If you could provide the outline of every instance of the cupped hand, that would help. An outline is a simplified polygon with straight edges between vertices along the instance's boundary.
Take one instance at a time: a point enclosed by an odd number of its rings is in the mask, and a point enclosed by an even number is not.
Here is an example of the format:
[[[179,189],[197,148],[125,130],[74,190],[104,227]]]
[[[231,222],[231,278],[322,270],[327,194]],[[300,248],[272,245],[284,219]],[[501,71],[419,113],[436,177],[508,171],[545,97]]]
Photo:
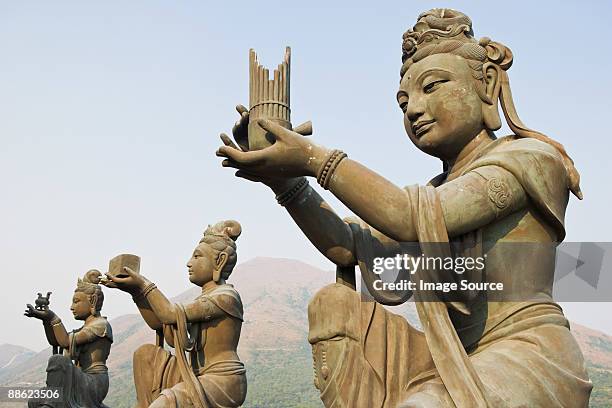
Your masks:
[[[24,315],[28,317],[32,317],[40,320],[47,321],[51,320],[53,318],[54,314],[50,309],[45,309],[43,310],[37,309],[33,306],[31,304],[27,304],[26,307],[26,311],[25,309]]]
[[[257,124],[274,136],[275,142],[270,146],[260,150],[252,151],[246,151],[243,145],[239,149],[227,136],[222,134],[221,138],[224,144],[216,151],[217,156],[225,158],[221,165],[225,167],[230,167],[238,169],[237,176],[260,181],[268,179],[283,179],[302,176],[315,176],[326,154],[326,149],[313,143],[310,139],[306,138],[299,133],[289,130],[269,120],[260,119]]]
[[[234,139],[242,151],[248,151],[248,134],[249,114],[249,110],[244,106],[239,104],[235,107],[237,111],[240,116],[239,120],[235,123],[232,129],[232,134]]]
[[[146,284],[146,278],[142,275],[134,271],[128,267],[123,267],[121,274],[115,275],[106,272],[106,279],[100,283],[109,288],[115,288],[133,295],[142,290]]]

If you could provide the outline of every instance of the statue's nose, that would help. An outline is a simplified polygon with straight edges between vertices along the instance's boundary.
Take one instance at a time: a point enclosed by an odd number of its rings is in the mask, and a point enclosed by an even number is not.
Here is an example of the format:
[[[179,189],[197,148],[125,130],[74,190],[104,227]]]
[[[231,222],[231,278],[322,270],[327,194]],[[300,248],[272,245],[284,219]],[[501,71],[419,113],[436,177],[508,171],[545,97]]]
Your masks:
[[[406,113],[410,121],[414,123],[424,112],[423,100],[419,97],[415,95],[415,96],[410,99],[406,108]]]

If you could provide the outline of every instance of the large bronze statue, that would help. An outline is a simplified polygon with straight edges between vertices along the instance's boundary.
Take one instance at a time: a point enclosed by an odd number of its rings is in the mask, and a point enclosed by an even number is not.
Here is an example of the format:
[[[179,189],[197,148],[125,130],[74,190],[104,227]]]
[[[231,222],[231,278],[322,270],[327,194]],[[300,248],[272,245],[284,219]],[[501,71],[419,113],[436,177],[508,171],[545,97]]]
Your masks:
[[[259,119],[257,123],[274,137],[272,146],[249,151],[249,110],[238,105],[240,118],[232,130],[236,144],[224,134],[217,155],[224,158],[222,165],[238,169],[237,176],[266,184],[316,248],[338,267],[338,283],[323,288],[309,304],[310,339],[315,360],[315,383],[326,407],[418,407],[587,406],[591,387],[580,351],[560,307],[552,300],[554,245],[565,238],[564,217],[570,192],[582,199],[577,169],[561,144],[521,123],[514,106],[507,73],[514,59],[509,48],[488,38],[474,39],[470,18],[450,9],[434,9],[419,16],[416,26],[403,35],[401,81],[397,97],[409,138],[419,150],[442,160],[443,172],[424,186],[399,187],[348,157],[342,150],[328,149],[273,121]],[[401,252],[404,242],[419,242],[424,256],[449,255],[453,246],[455,257],[466,251],[486,255],[486,268],[469,276],[476,282],[502,282],[511,301],[490,302],[488,292],[464,292],[460,298],[431,300],[415,292],[416,306],[424,332],[412,328],[406,320],[385,310],[381,304],[399,304],[408,298],[404,292],[374,290],[373,256]],[[360,218],[341,219],[309,185],[306,177],[314,177]],[[377,302],[363,302],[355,291],[354,266],[359,265],[363,282]],[[493,132],[501,127],[499,104],[514,135],[497,138]],[[528,252],[507,243],[530,243]]]
[[[49,359],[47,370],[47,386],[57,388],[62,392],[61,397],[50,401],[30,400],[28,407],[47,407],[88,408],[105,407],[103,401],[107,394],[109,386],[109,378],[106,363],[113,340],[111,327],[106,318],[100,315],[104,299],[100,284],[101,273],[96,270],[89,270],[83,279],[79,279],[73,297],[71,309],[75,319],[85,321],[81,328],[68,333],[59,317],[48,308],[50,292],[44,298],[40,293],[34,305],[28,304],[24,315],[42,320],[47,340],[54,350],[54,354]],[[57,353],[62,349],[66,350],[64,354]]]
[[[236,241],[241,232],[241,225],[235,221],[222,221],[207,229],[188,262],[189,281],[202,288],[202,293],[189,304],[172,304],[160,290],[144,276],[126,266],[118,273],[109,273],[107,286],[118,288],[131,294],[145,322],[158,333],[158,345],[146,344],[135,350],[133,367],[138,407],[238,407],[245,401],[247,386],[245,367],[238,357],[237,350],[243,318],[243,306],[238,292],[226,281],[237,262]],[[163,348],[164,339],[176,351],[174,356]],[[185,358],[188,351],[190,359]]]

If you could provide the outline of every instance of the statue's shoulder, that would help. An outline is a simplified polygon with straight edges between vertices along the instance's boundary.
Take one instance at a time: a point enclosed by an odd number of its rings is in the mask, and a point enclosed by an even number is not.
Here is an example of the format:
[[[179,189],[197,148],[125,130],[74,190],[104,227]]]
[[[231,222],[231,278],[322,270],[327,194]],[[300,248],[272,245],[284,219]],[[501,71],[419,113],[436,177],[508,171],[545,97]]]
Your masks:
[[[567,190],[567,173],[562,155],[555,147],[548,143],[532,138],[521,138],[514,136],[507,136],[495,140],[478,159],[473,162],[466,171],[489,165],[497,165],[513,173],[523,183],[535,178],[540,181],[544,178],[553,183],[558,183],[561,190]]]
[[[81,331],[86,331],[92,334],[96,337],[109,339],[112,343],[113,339],[112,328],[106,317],[99,316],[85,324],[81,329]]]
[[[225,285],[220,285],[212,291],[208,293],[204,293],[198,296],[195,300],[205,301],[209,301],[231,316],[243,320],[243,312],[244,314],[243,305],[240,296],[236,289],[230,284],[223,284]]]
[[[518,153],[538,156],[545,155],[557,160],[562,164],[563,162],[563,158],[559,151],[552,145],[543,141],[533,138],[522,138],[514,135],[502,137],[494,141],[492,148],[488,150],[487,155],[495,153],[503,153],[505,152],[517,154]]]
[[[569,196],[568,173],[562,156],[558,150],[550,144],[533,138],[520,138],[513,135],[496,140],[488,150],[467,169],[467,171],[483,166],[498,166],[514,175],[537,208],[543,213],[545,217],[556,230],[560,242],[565,235],[564,218]]]

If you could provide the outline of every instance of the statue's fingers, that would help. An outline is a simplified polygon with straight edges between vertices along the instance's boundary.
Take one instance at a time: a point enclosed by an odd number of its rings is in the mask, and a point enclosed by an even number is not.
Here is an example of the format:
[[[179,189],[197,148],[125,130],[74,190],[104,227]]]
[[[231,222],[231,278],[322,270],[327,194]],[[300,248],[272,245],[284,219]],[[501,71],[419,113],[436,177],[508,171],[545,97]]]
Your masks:
[[[235,176],[238,177],[254,182],[258,182],[262,181],[256,176],[243,170],[238,170],[237,172],[236,170]]]
[[[266,119],[259,119],[258,124],[265,130],[274,135],[277,140],[282,140],[286,137],[291,136],[294,132],[291,131],[270,120]]]
[[[222,167],[226,167],[240,169],[240,165],[234,161],[229,159],[224,159],[221,164],[222,164]]]
[[[130,268],[124,265],[123,270],[129,277],[134,277],[139,274],[136,272]]]
[[[254,151],[245,152],[232,148],[228,146],[221,146],[217,151],[216,155],[220,157],[225,157],[242,165],[248,166],[257,164],[261,162],[265,156],[266,152],[264,152],[265,149]]]
[[[249,110],[244,106],[240,104],[239,103],[236,107],[237,112],[242,115],[243,117],[245,113],[248,114]]]
[[[117,286],[110,278],[108,274],[106,274],[108,279],[102,280],[99,282],[104,286],[108,288],[117,288]]]
[[[114,282],[115,278],[116,277],[109,273],[106,273],[105,275],[108,281],[113,282]]]
[[[229,146],[238,150],[240,150],[238,146],[233,142],[229,136],[224,133],[221,133],[220,136],[221,139],[224,144],[224,145]]]

